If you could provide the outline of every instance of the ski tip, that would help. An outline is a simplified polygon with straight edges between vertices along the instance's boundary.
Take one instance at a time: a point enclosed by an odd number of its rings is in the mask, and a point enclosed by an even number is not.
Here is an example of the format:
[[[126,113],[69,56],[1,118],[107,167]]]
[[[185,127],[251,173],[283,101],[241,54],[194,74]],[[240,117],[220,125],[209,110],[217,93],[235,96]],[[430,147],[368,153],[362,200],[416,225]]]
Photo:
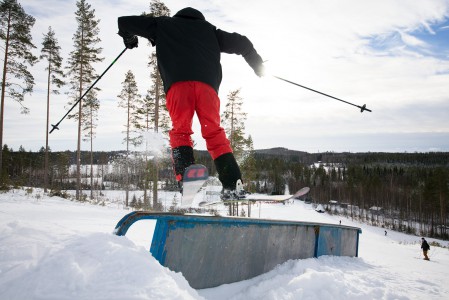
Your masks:
[[[292,198],[297,198],[305,195],[309,193],[310,189],[309,187],[305,187],[299,190],[293,195],[292,194]]]
[[[207,207],[220,204],[224,204],[224,202],[222,201],[214,201],[210,202],[206,201],[203,201],[198,204],[199,207]]]

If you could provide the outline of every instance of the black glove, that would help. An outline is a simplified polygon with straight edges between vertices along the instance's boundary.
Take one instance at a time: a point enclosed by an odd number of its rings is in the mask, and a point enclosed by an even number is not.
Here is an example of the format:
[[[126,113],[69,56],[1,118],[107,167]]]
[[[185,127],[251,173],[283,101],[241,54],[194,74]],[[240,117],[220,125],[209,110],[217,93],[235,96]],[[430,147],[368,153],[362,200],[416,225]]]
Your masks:
[[[257,76],[261,77],[265,75],[265,68],[263,64],[263,61],[259,54],[255,51],[257,50],[253,50],[244,56],[244,57],[246,61],[251,67],[253,69]]]
[[[136,35],[135,35],[128,38],[123,38],[124,43],[127,49],[131,49],[139,47],[138,46],[138,39]]]

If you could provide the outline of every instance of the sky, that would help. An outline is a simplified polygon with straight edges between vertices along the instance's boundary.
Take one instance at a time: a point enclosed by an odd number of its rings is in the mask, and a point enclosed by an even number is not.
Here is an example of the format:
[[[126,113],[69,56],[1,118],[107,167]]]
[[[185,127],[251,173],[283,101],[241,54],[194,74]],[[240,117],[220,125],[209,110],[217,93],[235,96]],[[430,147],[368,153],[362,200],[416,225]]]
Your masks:
[[[247,116],[245,132],[253,138],[255,149],[280,147],[309,152],[414,152],[449,151],[449,0],[385,0],[305,1],[279,0],[275,2],[254,0],[240,1],[197,0],[193,1],[165,0],[172,15],[182,8],[190,6],[200,10],[208,21],[224,31],[241,33],[248,37],[264,60],[269,74],[262,78],[257,77],[241,56],[222,54],[223,79],[219,94],[224,109],[229,91],[240,88]],[[97,84],[101,90],[98,94],[101,104],[94,147],[96,151],[118,150],[125,149],[123,142],[126,112],[118,106],[118,98],[126,72],[131,69],[136,77],[140,93],[144,95],[150,85],[149,72],[147,65],[149,53],[154,50],[141,38],[137,49],[127,50]],[[4,143],[16,151],[21,145],[27,150],[37,151],[45,145],[46,99],[46,83],[45,62],[39,62],[30,69],[36,81],[33,95],[26,95],[24,104],[31,109],[29,115],[21,115],[19,105],[8,98],[5,105]],[[35,56],[40,54],[43,36],[50,25],[55,32],[65,64],[73,45],[72,39],[77,26],[75,19],[76,1],[46,0],[35,1],[21,0],[21,4],[27,13],[35,17],[36,21],[32,31]],[[97,74],[101,74],[125,47],[117,33],[117,17],[125,15],[137,15],[149,10],[150,1],[97,0],[88,2],[94,10],[99,23],[103,62],[95,64]],[[50,147],[53,151],[76,150],[77,132],[75,121],[65,119],[50,136]],[[56,124],[69,108],[67,94],[51,95],[50,124]],[[361,112],[358,108],[276,79],[272,74],[361,106],[365,104],[372,112]],[[195,117],[193,138],[197,149],[206,149]],[[90,144],[83,141],[82,150],[90,150]]]

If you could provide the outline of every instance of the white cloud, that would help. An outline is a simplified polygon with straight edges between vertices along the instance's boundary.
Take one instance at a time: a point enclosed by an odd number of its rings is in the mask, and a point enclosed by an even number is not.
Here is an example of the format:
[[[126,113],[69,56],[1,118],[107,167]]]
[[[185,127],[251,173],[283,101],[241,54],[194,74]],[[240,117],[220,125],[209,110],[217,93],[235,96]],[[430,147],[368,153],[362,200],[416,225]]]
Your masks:
[[[400,33],[402,41],[407,45],[413,47],[426,47],[427,45],[425,42],[417,38],[412,35],[402,32]]]

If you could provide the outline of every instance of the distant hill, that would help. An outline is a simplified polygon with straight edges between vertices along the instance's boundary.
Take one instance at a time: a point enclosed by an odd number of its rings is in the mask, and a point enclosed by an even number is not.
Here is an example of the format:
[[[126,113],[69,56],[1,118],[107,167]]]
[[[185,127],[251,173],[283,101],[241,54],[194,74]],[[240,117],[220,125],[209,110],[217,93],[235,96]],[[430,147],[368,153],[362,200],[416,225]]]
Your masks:
[[[357,164],[364,165],[376,164],[387,165],[430,166],[438,166],[449,167],[449,152],[429,152],[425,153],[421,152],[408,153],[370,152],[361,153],[341,152],[332,152],[310,153],[304,151],[292,150],[282,147],[255,150],[255,156],[257,160],[272,159],[281,159],[286,162],[301,163],[308,165],[312,164],[316,162],[329,163]],[[127,151],[94,151],[93,156],[94,160],[94,164],[106,164],[118,157],[123,157]],[[39,164],[43,157],[43,152],[7,151],[4,148],[4,157],[12,156],[11,159],[23,157],[33,157],[32,161]],[[65,157],[69,164],[76,164],[76,151],[64,151],[62,152],[50,152],[50,159],[58,160],[58,157]],[[213,167],[213,163],[207,150],[195,150],[195,156],[198,162]],[[81,151],[81,157],[83,164],[90,160],[90,153],[87,151]]]
[[[306,164],[311,164],[315,162],[332,163],[359,164],[376,164],[397,165],[440,166],[449,167],[449,152],[429,152],[425,153],[421,152],[408,153],[372,152],[350,153],[352,152],[333,152],[311,153],[296,150],[292,150],[282,147],[276,147],[274,148],[255,150],[255,155],[257,159],[281,158],[286,161],[299,162]],[[209,156],[208,152],[204,150],[196,151],[198,157],[203,159]]]
[[[277,148],[264,149],[256,150],[256,153],[259,154],[275,155],[294,156],[298,156],[311,155],[308,153],[303,151],[291,150],[286,148],[280,147],[275,147]]]

